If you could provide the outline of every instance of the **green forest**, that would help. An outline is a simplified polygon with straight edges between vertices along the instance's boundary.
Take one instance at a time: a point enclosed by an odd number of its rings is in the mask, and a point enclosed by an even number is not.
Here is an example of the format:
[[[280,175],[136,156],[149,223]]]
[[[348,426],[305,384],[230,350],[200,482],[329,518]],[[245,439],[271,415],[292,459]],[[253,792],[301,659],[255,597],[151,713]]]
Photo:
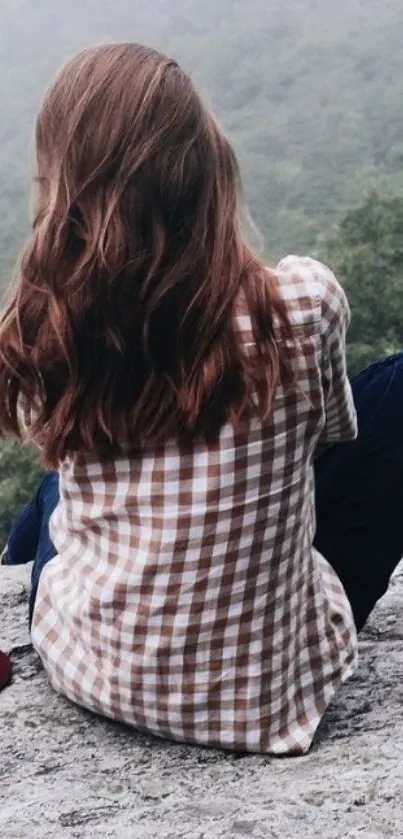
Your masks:
[[[0,0],[0,276],[0,289],[7,287],[17,253],[27,232],[32,125],[44,87],[61,63],[84,45],[107,40],[139,40],[155,46],[176,58],[188,70],[230,134],[241,163],[246,202],[263,238],[266,257],[273,264],[286,253],[308,253],[327,260],[347,289],[353,314],[348,347],[349,366],[352,371],[378,356],[400,349],[403,342],[403,98],[403,3],[399,0],[241,0],[113,0],[60,0]],[[26,498],[38,474],[30,454],[5,443],[0,448],[0,542],[14,511]]]

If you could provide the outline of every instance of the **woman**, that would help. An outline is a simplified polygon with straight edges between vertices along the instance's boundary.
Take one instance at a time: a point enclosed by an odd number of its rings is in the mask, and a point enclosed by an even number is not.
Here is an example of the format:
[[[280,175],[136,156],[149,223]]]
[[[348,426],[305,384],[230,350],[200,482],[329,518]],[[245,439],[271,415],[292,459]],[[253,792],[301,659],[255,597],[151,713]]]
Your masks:
[[[403,526],[395,527],[396,493],[402,494],[402,432],[393,437],[393,455],[388,462],[391,426],[401,424],[402,396],[392,418],[389,398],[402,378],[401,357],[369,369],[354,384],[361,429],[359,440],[317,457],[327,446],[356,438],[356,412],[345,368],[344,345],[349,305],[331,271],[311,260],[287,257],[275,272],[267,270],[245,242],[240,221],[238,167],[231,146],[185,74],[173,60],[136,44],[115,44],[87,49],[64,67],[46,94],[36,125],[35,220],[0,327],[0,427],[39,444],[45,464],[58,472],[60,497],[49,523],[53,551],[37,552],[41,572],[33,606],[32,639],[55,689],[95,712],[177,740],[244,751],[279,754],[307,752],[328,702],[354,669],[357,655],[357,631],[380,595],[403,551]],[[375,530],[372,502],[384,505],[383,554],[374,556]],[[318,531],[315,544],[314,462],[316,456]],[[366,446],[371,457],[361,463]]]

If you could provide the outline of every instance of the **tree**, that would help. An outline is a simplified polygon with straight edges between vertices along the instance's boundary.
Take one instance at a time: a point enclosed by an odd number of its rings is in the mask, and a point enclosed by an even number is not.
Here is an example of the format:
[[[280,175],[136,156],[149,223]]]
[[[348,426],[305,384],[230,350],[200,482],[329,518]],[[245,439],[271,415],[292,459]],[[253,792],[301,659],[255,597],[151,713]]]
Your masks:
[[[352,312],[352,319],[348,339],[348,357],[350,369],[354,371],[378,357],[395,352],[403,347],[403,199],[384,200],[373,192],[362,207],[348,212],[342,221],[320,247],[320,255],[332,268],[344,286],[348,296]]]
[[[9,440],[0,442],[0,545],[4,546],[12,523],[17,513],[31,498],[38,484],[41,474],[41,469],[37,454],[33,449]]]

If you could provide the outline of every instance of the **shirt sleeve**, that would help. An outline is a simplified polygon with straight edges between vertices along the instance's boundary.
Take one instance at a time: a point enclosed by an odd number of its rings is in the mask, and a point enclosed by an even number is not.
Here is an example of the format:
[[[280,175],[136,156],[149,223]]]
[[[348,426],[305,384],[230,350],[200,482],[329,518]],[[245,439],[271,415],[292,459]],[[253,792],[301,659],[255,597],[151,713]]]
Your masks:
[[[325,266],[319,263],[314,263],[314,267],[320,295],[321,315],[322,379],[325,413],[325,425],[318,443],[317,453],[333,443],[354,440],[357,436],[357,418],[352,391],[346,368],[346,335],[350,320],[350,310],[346,295],[332,272]]]

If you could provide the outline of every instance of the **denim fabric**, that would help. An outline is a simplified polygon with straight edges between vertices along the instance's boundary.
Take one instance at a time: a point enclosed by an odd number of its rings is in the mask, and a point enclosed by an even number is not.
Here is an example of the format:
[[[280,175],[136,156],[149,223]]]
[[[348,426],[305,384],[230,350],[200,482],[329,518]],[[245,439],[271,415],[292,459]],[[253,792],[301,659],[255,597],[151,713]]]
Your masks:
[[[315,545],[339,575],[351,603],[357,628],[361,629],[377,601],[386,591],[392,573],[403,556],[403,353],[399,353],[371,365],[352,379],[352,387],[358,418],[359,433],[356,441],[335,446],[323,454],[315,464],[317,528]]]
[[[25,508],[16,520],[11,530],[3,558],[3,564],[10,565],[21,564],[33,561],[31,577],[31,589],[29,615],[31,620],[40,573],[47,562],[55,556],[55,549],[49,537],[49,520],[59,500],[59,477],[57,472],[50,472],[45,475],[32,500]]]

